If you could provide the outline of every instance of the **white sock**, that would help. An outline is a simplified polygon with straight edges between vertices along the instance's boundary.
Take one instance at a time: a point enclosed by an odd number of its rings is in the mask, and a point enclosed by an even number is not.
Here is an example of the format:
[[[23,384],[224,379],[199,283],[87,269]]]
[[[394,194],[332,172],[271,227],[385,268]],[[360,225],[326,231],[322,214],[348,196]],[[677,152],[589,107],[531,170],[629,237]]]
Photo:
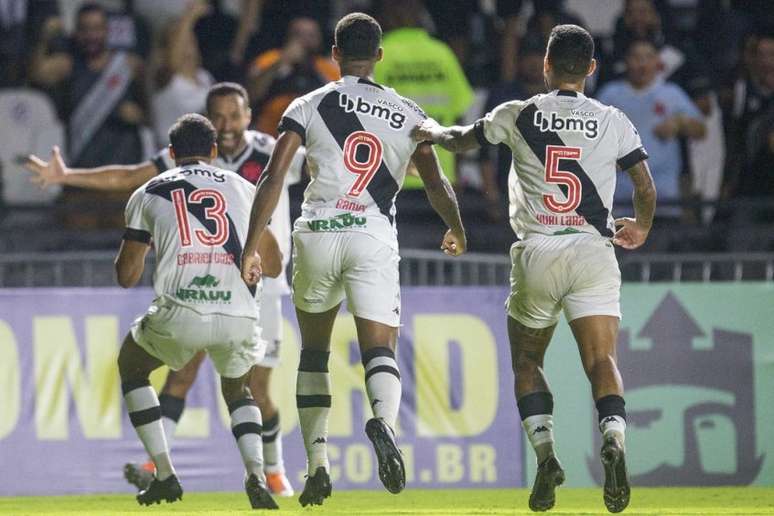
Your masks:
[[[602,419],[599,424],[599,428],[604,438],[611,434],[615,436],[623,447],[625,440],[626,421],[622,417],[613,415],[615,416],[608,416]]]
[[[529,441],[535,451],[538,464],[542,464],[542,462],[554,453],[553,417],[549,414],[538,414],[526,418],[522,421],[522,425],[527,435]]]
[[[231,428],[248,475],[255,474],[259,480],[263,480],[263,455],[261,437],[261,413],[255,401],[251,398],[246,398],[229,404],[229,410],[231,417]]]
[[[366,391],[375,417],[383,418],[390,427],[394,430],[398,415],[402,391],[400,375],[394,353],[388,348],[382,347],[368,349],[363,355],[363,360],[365,371],[365,377]]]
[[[330,472],[330,467],[327,452],[328,424],[331,402],[331,384],[327,366],[329,352],[302,350],[297,379],[297,404],[301,429],[307,456],[307,465],[308,475],[312,476],[320,466]]]
[[[149,456],[156,466],[156,476],[159,480],[163,480],[175,473],[171,460],[163,426],[161,422],[161,411],[156,393],[148,382],[123,383],[124,398],[129,414],[132,423]]]
[[[282,448],[282,434],[280,426],[279,411],[271,419],[264,421],[262,437],[263,444],[264,466],[265,473],[285,473]]]

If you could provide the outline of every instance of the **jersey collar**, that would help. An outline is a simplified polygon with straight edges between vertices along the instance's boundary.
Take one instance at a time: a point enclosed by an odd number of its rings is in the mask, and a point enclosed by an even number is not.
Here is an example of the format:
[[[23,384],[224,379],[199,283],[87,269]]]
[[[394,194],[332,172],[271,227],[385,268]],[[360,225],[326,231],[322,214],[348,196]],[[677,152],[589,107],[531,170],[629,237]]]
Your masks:
[[[560,97],[568,97],[582,99],[586,98],[584,94],[573,90],[557,89],[549,93],[549,95]]]

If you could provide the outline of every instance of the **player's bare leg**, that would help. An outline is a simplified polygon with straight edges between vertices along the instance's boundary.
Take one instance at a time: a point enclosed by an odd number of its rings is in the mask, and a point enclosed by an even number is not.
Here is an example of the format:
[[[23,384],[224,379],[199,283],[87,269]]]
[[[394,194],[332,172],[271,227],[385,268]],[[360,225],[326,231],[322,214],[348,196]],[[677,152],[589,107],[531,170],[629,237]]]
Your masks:
[[[272,368],[259,366],[255,366],[250,376],[249,384],[253,397],[257,403],[263,418],[263,427],[262,438],[264,461],[264,470],[268,487],[272,493],[281,496],[293,496],[293,489],[286,476],[283,459],[282,444],[282,438],[280,426],[279,411],[272,399],[270,389]]]
[[[514,389],[523,428],[536,454],[538,469],[529,500],[529,508],[534,511],[547,511],[555,505],[555,488],[564,482],[564,473],[554,451],[553,422],[553,398],[543,370],[544,356],[556,326],[536,329],[528,327],[508,316],[508,331],[511,350],[512,368],[515,376]]]
[[[148,505],[164,500],[173,502],[182,498],[182,489],[178,481],[172,464],[161,418],[161,410],[157,396],[150,384],[149,377],[151,372],[163,364],[144,350],[132,339],[131,335],[127,335],[122,345],[118,359],[118,364],[122,385],[122,391],[132,424],[155,466],[155,476],[148,487],[137,495],[138,503]]]
[[[600,315],[579,318],[569,323],[577,342],[585,372],[591,384],[593,396],[596,404],[603,443],[601,451],[601,460],[605,471],[604,502],[610,512],[619,512],[626,508],[630,499],[630,489],[625,461],[625,439],[626,415],[622,379],[616,363],[616,348],[619,324],[618,317]]]
[[[272,498],[266,487],[263,469],[263,463],[261,433],[262,414],[251,394],[248,382],[251,371],[247,371],[241,378],[229,378],[221,377],[221,391],[228,408],[231,418],[231,428],[244,463],[246,472],[245,489],[251,504],[252,508],[273,509],[278,509],[277,503]]]
[[[192,360],[184,367],[177,371],[170,370],[168,374],[164,385],[159,396],[159,401],[161,409],[161,419],[168,445],[171,449],[171,443],[175,433],[177,425],[184,409],[187,394],[196,379],[198,371],[206,355],[203,351],[196,354]],[[124,476],[129,483],[141,490],[147,489],[152,480],[155,469],[152,459],[142,464],[131,462],[124,465]]]
[[[364,366],[366,390],[374,417],[366,423],[366,432],[374,447],[378,462],[379,476],[386,489],[395,495],[405,488],[405,470],[402,457],[396,443],[394,430],[398,415],[402,391],[398,366],[395,354],[397,342],[397,328],[371,320],[355,317],[362,362]]]
[[[296,396],[299,419],[307,457],[307,479],[299,501],[302,506],[311,505],[321,505],[324,499],[331,495],[332,489],[329,473],[330,467],[327,452],[328,424],[331,402],[331,385],[328,368],[328,362],[330,354],[330,339],[334,323],[340,304],[327,311],[320,313],[311,313],[296,309],[302,345],[297,381]]]

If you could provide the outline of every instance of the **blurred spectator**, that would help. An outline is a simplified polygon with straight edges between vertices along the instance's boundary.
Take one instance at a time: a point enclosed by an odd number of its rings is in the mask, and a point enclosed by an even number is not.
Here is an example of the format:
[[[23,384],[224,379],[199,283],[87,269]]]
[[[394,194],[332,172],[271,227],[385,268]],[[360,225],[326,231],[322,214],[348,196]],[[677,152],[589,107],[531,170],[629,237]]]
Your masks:
[[[519,44],[518,73],[516,80],[495,85],[491,90],[486,101],[484,113],[491,112],[494,108],[503,103],[514,100],[525,100],[537,94],[545,92],[545,84],[543,74],[543,60],[545,52],[545,46],[540,38],[529,37]],[[511,162],[511,151],[506,145],[484,147],[481,152],[481,173],[484,190],[484,196],[487,202],[489,215],[493,220],[500,220],[504,215],[504,207],[507,200],[503,199],[502,192],[507,192],[507,185]]]
[[[42,25],[49,19],[58,15],[57,1],[53,0],[36,0],[32,1],[28,0],[0,0],[0,71],[0,88],[20,86],[24,83],[27,65],[26,58],[28,54],[27,49],[38,36]]]
[[[224,9],[220,0],[210,0],[210,10],[196,22],[195,29],[196,38],[199,43],[203,67],[208,70],[217,81],[242,81],[241,60],[233,56],[233,44],[241,27],[238,19]]]
[[[134,0],[123,0],[123,9],[117,10],[108,9],[108,28],[107,47],[113,50],[121,50],[134,53],[140,56],[144,59],[147,58],[150,52],[151,42],[150,30],[145,22],[141,17],[137,16],[134,10]]]
[[[774,30],[768,29],[748,38],[744,60],[746,65],[741,76],[734,85],[730,121],[727,132],[728,136],[729,165],[726,172],[725,186],[727,195],[734,196],[738,191],[743,177],[768,144],[768,138],[765,121],[771,116],[767,113],[772,109],[774,97]]]
[[[197,0],[190,3],[188,8],[178,22],[169,24],[163,36],[160,50],[161,61],[157,74],[157,90],[152,99],[154,130],[157,143],[163,146],[168,144],[168,130],[181,115],[188,113],[203,113],[205,109],[205,101],[209,88],[214,82],[212,77],[201,65],[201,57],[198,44],[194,33],[194,27],[197,21],[211,10],[209,6],[204,0]]]
[[[284,0],[280,1],[252,0],[258,2],[258,23],[256,23],[256,30],[248,45],[248,56],[255,56],[270,50],[282,47],[288,41],[291,28],[287,22],[296,18],[308,18],[314,20],[319,28],[326,28],[326,40],[332,40],[328,36],[332,32],[327,24],[331,21],[332,5],[336,0]],[[346,14],[350,10],[338,9],[342,14]],[[331,26],[335,26],[336,19]]]
[[[534,12],[527,22],[527,37],[540,37],[544,44],[547,44],[551,31],[555,25],[568,24],[582,25],[582,21],[576,16],[565,9],[564,0],[533,0],[533,8]]]
[[[384,59],[376,65],[374,74],[376,82],[395,88],[397,92],[416,101],[427,114],[443,125],[453,125],[473,103],[473,92],[454,53],[446,44],[431,37],[426,30],[420,27],[419,15],[425,10],[421,0],[396,0],[384,5],[382,12],[382,26],[386,32],[383,39]],[[454,155],[442,149],[436,149],[444,172],[454,185],[456,181],[456,163]],[[421,188],[422,182],[418,177],[410,176],[404,181],[403,190]]]
[[[284,47],[270,50],[257,57],[250,71],[248,80],[250,96],[255,107],[255,126],[257,130],[276,136],[278,123],[287,106],[296,98],[339,78],[339,69],[330,58],[321,55],[322,36],[318,22],[310,18],[303,17],[291,20],[286,41]]]
[[[639,132],[650,157],[648,161],[659,196],[658,216],[667,217],[679,216],[682,212],[673,204],[682,200],[681,189],[681,176],[685,171],[678,137],[701,138],[705,135],[705,127],[701,119],[701,113],[682,89],[675,84],[661,80],[658,76],[660,65],[659,54],[654,44],[649,40],[636,40],[631,42],[626,56],[627,70],[626,79],[608,83],[597,96],[600,102],[618,107],[627,115]],[[615,196],[616,203],[630,204],[632,193],[631,181],[618,181]]]
[[[749,165],[739,179],[737,191],[738,195],[744,197],[767,197],[774,198],[774,153],[774,113],[770,110],[768,114],[760,120],[757,130],[760,140],[758,147],[752,156]]]
[[[94,167],[110,163],[136,163],[144,158],[144,145],[141,133],[147,118],[147,111],[142,62],[140,58],[127,52],[110,50],[107,46],[108,19],[105,11],[99,4],[87,3],[80,7],[76,20],[76,30],[72,41],[65,47],[57,46],[58,36],[54,30],[45,33],[33,55],[30,74],[33,81],[49,90],[61,102],[60,111],[67,122],[67,155],[75,167]],[[67,190],[63,207],[77,205],[79,210],[64,211],[62,218],[66,226],[77,228],[104,227],[119,227],[123,224],[120,201],[125,200],[122,195],[111,196]]]
[[[34,82],[49,89],[62,91],[64,97],[61,109],[68,123],[68,155],[74,166],[83,167],[97,166],[111,162],[131,163],[141,160],[143,152],[139,129],[146,119],[146,107],[142,76],[142,62],[138,57],[122,51],[112,51],[107,48],[107,14],[101,6],[89,3],[82,6],[78,13],[74,38],[69,49],[54,48],[52,44],[56,37],[55,32],[44,33],[32,59],[31,77]]]
[[[438,38],[448,43],[456,55],[472,84],[476,87],[486,87],[500,81],[501,52],[512,50],[514,58],[517,46],[510,46],[509,49],[493,47],[492,42],[500,40],[505,44],[506,38],[501,37],[506,34],[509,42],[512,35],[513,21],[518,19],[518,15],[521,8],[521,1],[503,0],[495,2],[476,0],[459,0],[451,3],[446,0],[427,0],[425,3],[436,29],[435,33]]]

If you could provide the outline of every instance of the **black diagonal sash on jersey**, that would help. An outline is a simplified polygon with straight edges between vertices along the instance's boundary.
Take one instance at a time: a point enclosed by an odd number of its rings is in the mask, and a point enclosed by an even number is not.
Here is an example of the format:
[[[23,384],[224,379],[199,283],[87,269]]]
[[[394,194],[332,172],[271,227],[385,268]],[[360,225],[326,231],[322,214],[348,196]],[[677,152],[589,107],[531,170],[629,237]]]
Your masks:
[[[577,160],[565,160],[563,170],[571,173],[580,179],[582,187],[582,195],[580,203],[575,211],[580,215],[603,236],[612,237],[613,233],[607,226],[609,211],[604,205],[593,182]],[[533,124],[534,115],[537,110],[536,104],[531,104],[523,109],[516,121],[516,125],[529,147],[544,166],[546,162],[546,146],[550,145],[559,146],[567,146],[557,133],[552,131],[542,131]],[[567,185],[559,184],[561,191],[567,196]]]
[[[171,191],[178,189],[183,189],[187,199],[190,194],[197,189],[194,185],[182,179],[169,181],[155,180],[149,183],[145,191],[148,194],[156,195],[172,202]],[[243,248],[241,243],[238,238],[238,233],[231,217],[226,212],[226,216],[229,226],[229,235],[228,239],[222,246],[225,251],[234,257],[234,263],[239,270],[241,276],[241,257]],[[212,235],[217,231],[216,223],[205,216],[206,207],[201,203],[186,203],[188,212],[196,218]],[[254,296],[256,292],[256,286],[248,286],[248,290]]]
[[[350,134],[357,131],[365,131],[364,127],[354,112],[348,113],[341,108],[339,102],[339,92],[333,91],[323,98],[318,107],[318,112],[330,132],[343,151],[345,141]],[[369,193],[376,203],[380,210],[392,224],[393,220],[391,211],[395,197],[399,189],[399,185],[391,174],[383,160],[378,169],[366,188]]]

